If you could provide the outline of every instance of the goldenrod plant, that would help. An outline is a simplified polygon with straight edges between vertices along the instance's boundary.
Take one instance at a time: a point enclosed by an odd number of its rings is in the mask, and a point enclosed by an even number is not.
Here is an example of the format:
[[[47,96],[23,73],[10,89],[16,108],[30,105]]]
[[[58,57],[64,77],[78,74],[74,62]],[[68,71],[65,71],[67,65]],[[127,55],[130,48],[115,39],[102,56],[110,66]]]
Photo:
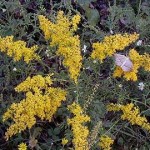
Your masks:
[[[149,5],[148,1],[115,1],[109,2],[89,0],[90,1],[53,1],[41,0],[36,2],[29,0],[28,1],[18,0],[11,1],[1,0],[0,5],[0,88],[0,149],[5,150],[11,149],[20,150],[73,150],[105,150],[128,149],[150,149],[149,143],[150,135],[149,91],[150,89],[149,74],[150,70],[149,35],[150,28],[149,27]]]

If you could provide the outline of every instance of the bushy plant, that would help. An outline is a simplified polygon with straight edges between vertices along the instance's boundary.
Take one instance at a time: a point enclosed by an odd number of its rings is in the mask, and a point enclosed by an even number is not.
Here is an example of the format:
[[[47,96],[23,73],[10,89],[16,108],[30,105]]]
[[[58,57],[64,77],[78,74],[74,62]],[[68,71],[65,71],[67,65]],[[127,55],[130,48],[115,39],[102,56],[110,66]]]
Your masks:
[[[0,3],[0,58],[1,62],[0,75],[0,107],[0,133],[1,137],[0,142],[0,149],[6,150],[11,149],[15,149],[24,150],[29,149],[46,150],[50,149],[54,150],[58,149],[93,150],[101,149],[105,150],[114,149],[150,149],[149,133],[150,131],[149,95],[150,85],[149,79],[150,63],[149,45],[150,3],[147,1],[111,1],[109,2],[100,0],[56,1],[52,1],[43,0],[37,1],[27,0],[29,1],[20,0],[8,1],[2,0]],[[123,65],[125,65],[127,60],[124,60],[122,65],[116,66],[114,54],[118,53],[125,56],[132,61],[132,69],[128,71],[123,70]]]

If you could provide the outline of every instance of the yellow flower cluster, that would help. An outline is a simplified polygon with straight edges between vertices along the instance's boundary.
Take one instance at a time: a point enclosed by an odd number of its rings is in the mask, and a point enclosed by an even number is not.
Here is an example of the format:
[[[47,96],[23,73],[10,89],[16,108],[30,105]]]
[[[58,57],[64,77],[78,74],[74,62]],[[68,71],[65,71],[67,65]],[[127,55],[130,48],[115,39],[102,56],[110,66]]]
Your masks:
[[[73,141],[74,146],[75,150],[87,150],[89,149],[88,144],[88,143],[87,139],[89,135],[89,131],[87,127],[84,125],[83,124],[88,121],[90,121],[90,117],[86,115],[84,115],[82,109],[79,105],[74,102],[73,104],[68,106],[68,108],[74,115],[74,117],[70,119],[67,119],[68,124],[72,126],[73,136],[74,136]]]
[[[124,35],[118,34],[114,35],[106,36],[102,42],[93,43],[93,51],[91,55],[92,58],[95,59],[99,59],[101,61],[106,58],[106,57],[111,56],[115,53],[116,53],[117,50],[124,50],[124,48],[133,42],[134,42],[138,39],[139,35],[135,33],[133,34],[129,34],[125,33]]]
[[[38,93],[42,93],[42,89],[46,89],[47,90],[52,83],[52,79],[51,81],[50,76],[46,76],[45,78],[40,75],[36,75],[36,76],[31,77],[33,78],[29,77],[24,81],[18,85],[15,89],[15,91],[20,92],[28,92],[32,90],[33,92]]]
[[[54,114],[57,110],[58,108],[61,104],[61,102],[65,100],[66,92],[60,88],[56,88],[50,87],[52,83],[52,81],[49,76],[45,77],[45,78],[40,75],[38,75],[33,77],[29,77],[23,82],[16,87],[15,90],[19,92],[26,92],[26,98],[20,101],[20,103],[13,103],[8,110],[4,113],[3,117],[3,121],[5,121],[10,118],[11,119],[12,119],[14,123],[10,125],[11,126],[7,129],[6,136],[7,141],[9,139],[8,138],[22,131],[26,130],[26,128],[30,129],[36,122],[36,117],[40,118],[42,120],[46,120],[51,121],[51,119]]]
[[[104,150],[111,150],[111,145],[113,144],[114,140],[113,140],[109,137],[106,135],[102,135],[100,138],[100,144],[99,142],[100,147]]]
[[[18,61],[22,59],[23,58],[26,63],[30,63],[28,62],[35,59],[36,60],[40,58],[35,52],[37,50],[37,46],[32,46],[34,47],[28,48],[26,47],[26,43],[24,41],[18,40],[20,41],[15,41],[14,43],[13,38],[13,36],[7,36],[4,38],[0,37],[0,51],[3,52],[7,53],[8,56],[13,57],[14,61]]]
[[[22,143],[18,145],[18,150],[27,150],[27,145],[24,143]]]
[[[77,84],[77,79],[79,75],[82,64],[81,62],[82,60],[80,49],[80,43],[79,36],[74,36],[74,31],[76,31],[78,27],[77,25],[78,25],[80,21],[80,17],[79,15],[75,15],[71,20],[63,14],[63,11],[59,11],[57,17],[56,16],[56,21],[57,22],[53,23],[40,14],[39,18],[40,26],[41,30],[43,30],[45,37],[45,39],[49,40],[51,39],[50,45],[53,46],[58,46],[57,56],[58,55],[63,56],[64,60],[63,61],[64,66],[68,67],[68,70],[70,74],[71,79],[73,79]]]
[[[150,123],[148,123],[147,119],[145,117],[141,117],[140,115],[140,111],[138,107],[137,109],[136,105],[135,107],[133,103],[125,104],[127,105],[113,104],[112,103],[108,105],[107,108],[108,111],[119,111],[121,110],[123,114],[121,115],[121,119],[123,120],[127,120],[133,125],[138,125],[142,127],[142,128],[147,130],[150,131]]]
[[[138,70],[141,66],[142,67],[147,71],[150,71],[150,55],[145,53],[144,55],[139,55],[139,54],[136,50],[132,49],[131,49],[129,53],[129,57],[133,64],[133,67],[131,71],[127,72],[123,71],[121,67],[117,66],[115,69],[114,73],[113,74],[114,77],[121,77],[123,74],[123,76],[126,80],[130,80],[135,81],[137,80],[137,76]]]

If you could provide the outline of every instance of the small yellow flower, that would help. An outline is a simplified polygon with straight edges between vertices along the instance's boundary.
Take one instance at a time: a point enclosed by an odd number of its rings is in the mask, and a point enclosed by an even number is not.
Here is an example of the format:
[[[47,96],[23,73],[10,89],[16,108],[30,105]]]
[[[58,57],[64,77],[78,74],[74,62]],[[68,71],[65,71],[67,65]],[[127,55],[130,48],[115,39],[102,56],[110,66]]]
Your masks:
[[[63,138],[61,143],[63,144],[61,145],[66,145],[68,143],[68,139],[64,138]]]
[[[18,145],[18,150],[27,150],[27,145],[24,143],[22,143]]]
[[[104,150],[111,150],[111,145],[113,144],[114,140],[113,140],[109,137],[106,135],[102,135],[100,138],[100,144],[99,142],[100,147]]]

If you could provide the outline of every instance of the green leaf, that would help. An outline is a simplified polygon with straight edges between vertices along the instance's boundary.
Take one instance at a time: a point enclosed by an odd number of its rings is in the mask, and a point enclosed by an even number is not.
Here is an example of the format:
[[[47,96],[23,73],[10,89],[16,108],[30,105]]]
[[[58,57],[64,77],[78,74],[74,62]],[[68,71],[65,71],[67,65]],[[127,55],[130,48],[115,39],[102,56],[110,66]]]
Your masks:
[[[124,139],[122,137],[119,137],[118,141],[117,139],[117,143],[120,145],[123,145],[124,143]]]
[[[88,19],[88,23],[93,26],[96,26],[99,21],[100,18],[99,15],[98,11],[96,9],[86,8],[85,12],[86,10],[86,13],[85,14]]]
[[[88,5],[94,0],[77,0],[77,4],[78,3],[81,5]]]
[[[51,136],[53,135],[53,129],[51,128],[49,129],[48,130],[48,135]]]
[[[142,115],[146,116],[150,116],[150,109],[144,111],[143,110]]]
[[[88,20],[88,23],[93,26],[97,26],[96,25],[98,22],[100,17],[98,11],[95,9],[91,9],[89,6],[91,2],[95,2],[92,0],[78,0],[78,2],[85,11],[85,14]]]
[[[35,137],[35,138],[39,135],[41,134],[42,128],[38,127],[36,127],[33,132],[33,137]]]
[[[54,134],[57,135],[59,135],[60,131],[60,128],[55,128],[54,130]]]

